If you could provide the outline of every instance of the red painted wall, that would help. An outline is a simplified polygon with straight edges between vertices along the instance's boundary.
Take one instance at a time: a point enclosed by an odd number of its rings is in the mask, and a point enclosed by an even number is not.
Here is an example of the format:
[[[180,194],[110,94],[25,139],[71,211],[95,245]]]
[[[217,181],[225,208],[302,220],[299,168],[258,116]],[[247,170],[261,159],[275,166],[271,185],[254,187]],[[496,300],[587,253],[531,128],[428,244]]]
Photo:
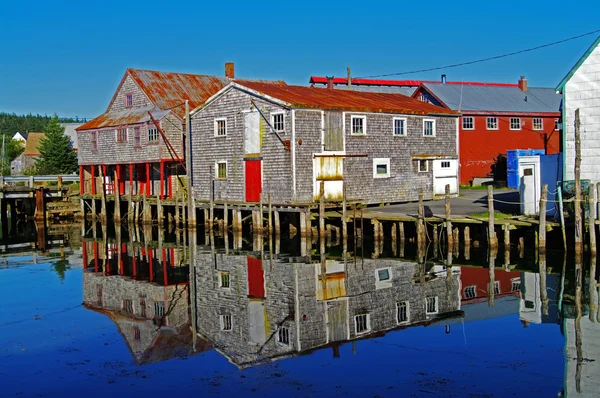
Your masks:
[[[467,300],[464,290],[466,287],[474,285],[476,286],[476,297],[468,300],[474,300],[478,298],[487,298],[488,294],[489,272],[488,268],[477,268],[461,267],[461,296],[462,300]],[[495,281],[500,281],[500,294],[505,294],[512,293],[512,278],[520,278],[520,272],[507,272],[503,270],[494,270],[494,275]],[[514,292],[515,296],[519,294],[519,292]]]
[[[484,177],[492,171],[491,167],[494,163],[495,158],[501,153],[505,155],[507,150],[518,149],[546,149],[548,155],[560,152],[560,132],[554,130],[555,120],[559,115],[547,117],[543,117],[543,130],[536,131],[532,130],[533,124],[533,117],[520,116],[522,125],[521,130],[510,130],[510,116],[504,116],[490,115],[498,118],[498,130],[486,130],[487,116],[479,116],[463,114],[465,116],[472,116],[475,120],[474,130],[463,130],[462,125],[462,117],[459,122],[460,130],[459,142],[460,154],[460,184],[469,184],[474,177]],[[544,146],[544,132],[548,137],[547,149]]]
[[[265,286],[264,271],[262,267],[262,260],[248,256],[247,258],[248,272],[248,294],[250,297],[261,298],[265,298]]]

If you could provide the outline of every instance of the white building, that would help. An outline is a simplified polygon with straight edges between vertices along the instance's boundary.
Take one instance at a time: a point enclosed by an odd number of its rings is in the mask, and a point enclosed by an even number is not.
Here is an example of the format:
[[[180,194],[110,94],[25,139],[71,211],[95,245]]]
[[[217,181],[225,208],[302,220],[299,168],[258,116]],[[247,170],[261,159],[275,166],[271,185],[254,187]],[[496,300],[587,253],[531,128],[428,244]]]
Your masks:
[[[600,35],[564,78],[557,87],[557,91],[562,94],[563,145],[564,151],[564,180],[574,180],[575,153],[574,126],[576,109],[580,109],[581,133],[581,178],[596,182],[600,182],[600,164],[597,160],[600,155]]]

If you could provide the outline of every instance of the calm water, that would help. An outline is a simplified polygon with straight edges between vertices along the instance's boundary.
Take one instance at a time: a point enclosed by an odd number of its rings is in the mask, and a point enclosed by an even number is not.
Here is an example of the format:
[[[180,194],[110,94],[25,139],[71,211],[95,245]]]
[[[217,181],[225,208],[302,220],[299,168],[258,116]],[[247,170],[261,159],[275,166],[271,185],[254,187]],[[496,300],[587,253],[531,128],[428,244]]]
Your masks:
[[[93,230],[56,231],[44,229],[45,236],[31,244],[39,249],[5,247],[0,266],[0,369],[3,396],[69,396],[80,392],[90,396],[146,396],[158,393],[194,393],[199,395],[246,396],[256,395],[315,396],[597,396],[600,370],[600,328],[595,321],[598,299],[595,279],[583,272],[581,319],[577,319],[575,271],[567,266],[565,282],[561,283],[562,259],[548,258],[547,311],[543,303],[539,285],[544,276],[537,273],[535,259],[512,254],[511,269],[505,272],[502,252],[496,260],[496,269],[490,272],[485,249],[457,253],[450,268],[431,250],[419,265],[412,242],[402,248],[378,247],[367,241],[355,250],[332,244],[322,257],[318,246],[298,240],[261,241],[252,236],[239,239],[190,234],[190,238],[159,230]],[[23,241],[31,240],[31,232],[23,233]]]

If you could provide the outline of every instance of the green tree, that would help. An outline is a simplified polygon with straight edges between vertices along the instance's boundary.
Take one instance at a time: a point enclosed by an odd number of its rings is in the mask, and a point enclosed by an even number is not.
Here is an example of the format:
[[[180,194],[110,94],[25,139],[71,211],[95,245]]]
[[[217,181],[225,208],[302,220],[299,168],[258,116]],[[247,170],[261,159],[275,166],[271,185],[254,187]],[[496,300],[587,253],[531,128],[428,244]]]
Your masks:
[[[64,135],[64,128],[59,123],[58,115],[54,116],[44,129],[45,137],[41,139],[38,149],[40,153],[40,157],[36,159],[36,168],[39,174],[68,174],[76,172],[78,168],[77,156],[71,145],[69,137]]]

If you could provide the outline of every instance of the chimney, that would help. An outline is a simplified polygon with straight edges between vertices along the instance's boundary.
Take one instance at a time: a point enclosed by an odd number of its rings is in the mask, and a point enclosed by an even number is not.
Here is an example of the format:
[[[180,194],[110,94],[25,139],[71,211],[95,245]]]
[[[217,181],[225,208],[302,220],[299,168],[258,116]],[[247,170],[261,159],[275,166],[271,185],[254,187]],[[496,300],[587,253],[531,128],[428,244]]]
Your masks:
[[[441,82],[442,84],[446,84],[446,74],[442,74],[441,77]]]
[[[327,80],[327,89],[333,89],[334,83],[333,85],[334,76],[328,77],[330,76],[326,76]]]
[[[352,84],[351,69],[349,65],[347,68],[347,83],[348,89],[350,89],[352,88]]]
[[[528,90],[528,83],[526,78],[524,77],[526,76],[521,76],[518,82],[518,86],[523,92],[527,92]]]
[[[228,62],[226,63],[225,64],[225,76],[230,79],[234,79],[235,78],[234,67],[234,63],[232,62]]]

